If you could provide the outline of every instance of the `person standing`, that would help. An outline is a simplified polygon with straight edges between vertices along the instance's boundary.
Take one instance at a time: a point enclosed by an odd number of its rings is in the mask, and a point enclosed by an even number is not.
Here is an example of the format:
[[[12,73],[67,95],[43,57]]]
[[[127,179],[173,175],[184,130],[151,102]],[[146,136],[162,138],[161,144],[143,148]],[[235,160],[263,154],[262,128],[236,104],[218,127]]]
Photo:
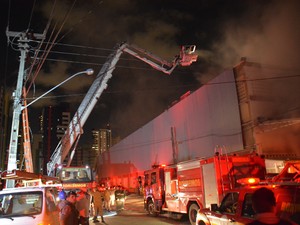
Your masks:
[[[78,193],[79,195],[77,198],[76,207],[79,212],[79,223],[82,225],[89,225],[89,214],[91,201],[91,197],[86,191],[82,190],[81,189]]]
[[[292,225],[292,223],[286,220],[282,219],[281,219],[275,214],[276,200],[275,196],[272,190],[271,190],[267,188],[263,187],[258,189],[253,193],[252,198],[252,206],[254,210],[257,214],[255,215],[256,219],[252,222],[248,223],[248,225]]]
[[[98,185],[95,189],[94,187],[90,193],[91,197],[92,195],[93,212],[93,223],[98,222],[100,221],[96,218],[99,216],[101,216],[101,222],[105,223],[104,222],[103,211],[103,202],[102,198],[103,196],[99,189],[99,187]]]
[[[117,211],[123,210],[124,209],[125,195],[125,191],[121,189],[123,188],[119,187],[121,186],[117,186],[117,188],[115,192],[115,199]]]
[[[75,206],[76,200],[76,196],[77,196],[76,192],[72,191],[69,191],[66,196],[66,200],[62,200],[59,204],[58,206],[59,208],[59,217],[60,225],[78,225],[79,223],[78,216],[79,218],[79,213]]]
[[[111,207],[111,196],[110,196],[111,194],[109,189],[108,188],[107,186],[104,192],[104,204],[105,208],[109,213],[111,209],[110,205]]]

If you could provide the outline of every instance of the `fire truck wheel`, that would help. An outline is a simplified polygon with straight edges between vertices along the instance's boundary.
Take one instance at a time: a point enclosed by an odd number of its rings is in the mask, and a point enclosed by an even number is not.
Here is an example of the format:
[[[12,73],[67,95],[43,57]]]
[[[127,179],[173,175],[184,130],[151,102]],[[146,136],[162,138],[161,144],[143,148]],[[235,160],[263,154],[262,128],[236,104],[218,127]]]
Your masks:
[[[188,213],[190,223],[192,224],[190,225],[196,225],[196,219],[197,213],[199,209],[199,206],[196,204],[194,203],[190,205],[189,210],[189,215]]]
[[[154,216],[158,216],[158,214],[155,210],[155,206],[152,200],[150,200],[147,205],[147,210],[149,215]]]

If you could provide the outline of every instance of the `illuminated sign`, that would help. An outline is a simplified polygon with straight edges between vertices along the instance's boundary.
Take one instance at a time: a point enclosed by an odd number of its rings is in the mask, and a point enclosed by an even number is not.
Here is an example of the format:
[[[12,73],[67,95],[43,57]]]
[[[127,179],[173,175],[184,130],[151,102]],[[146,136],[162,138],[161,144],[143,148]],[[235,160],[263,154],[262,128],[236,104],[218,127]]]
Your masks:
[[[198,178],[199,179],[195,179],[183,180],[179,181],[179,186],[188,187],[196,187],[201,185],[200,179]]]
[[[64,188],[87,188],[89,184],[87,183],[67,183],[69,184],[65,183],[63,185]]]

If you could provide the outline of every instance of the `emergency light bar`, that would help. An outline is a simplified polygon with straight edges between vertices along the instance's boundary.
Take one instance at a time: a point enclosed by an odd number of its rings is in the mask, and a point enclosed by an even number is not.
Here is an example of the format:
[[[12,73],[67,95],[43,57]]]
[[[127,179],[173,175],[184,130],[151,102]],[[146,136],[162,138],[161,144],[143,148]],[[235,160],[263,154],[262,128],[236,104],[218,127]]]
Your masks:
[[[256,185],[260,183],[260,179],[258,178],[248,177],[250,178],[242,178],[237,180],[237,184],[238,183],[242,185]]]

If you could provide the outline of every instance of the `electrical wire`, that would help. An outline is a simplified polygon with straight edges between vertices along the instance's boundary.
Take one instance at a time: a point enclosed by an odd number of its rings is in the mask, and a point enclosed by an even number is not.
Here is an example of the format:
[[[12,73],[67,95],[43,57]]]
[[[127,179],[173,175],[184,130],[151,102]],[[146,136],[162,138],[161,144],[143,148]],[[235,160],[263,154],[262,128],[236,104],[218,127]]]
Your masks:
[[[8,11],[7,24],[8,29],[10,24],[10,20],[11,6],[11,0],[9,0]]]
[[[49,47],[43,57],[40,63],[37,67],[37,69],[34,75],[33,80],[35,80],[38,74],[41,69],[41,68],[51,49],[55,44],[57,38],[65,24],[72,10],[73,9],[76,2],[76,0],[74,0],[72,5],[66,14],[61,25],[53,39],[50,43],[51,43]],[[27,93],[29,92],[32,82],[31,83],[28,89],[27,88]],[[51,38],[53,33],[54,35],[54,32],[53,31],[51,35]],[[52,30],[54,31],[54,29]]]
[[[109,150],[112,152],[114,152],[125,151],[131,149],[144,147],[158,144],[166,142],[171,142],[171,138],[164,138],[166,139],[155,140],[151,140],[143,142],[132,144],[124,145],[121,147]],[[235,136],[241,134],[241,132],[236,132],[238,133],[228,134],[224,134],[226,135],[220,134],[208,134],[200,136],[194,137],[189,138],[178,141],[178,144],[181,144],[185,142],[193,141],[209,137],[222,137]]]
[[[229,84],[237,82],[256,81],[272,80],[281,79],[296,78],[300,77],[300,74],[294,74],[292,75],[283,75],[265,78],[244,79],[240,80],[232,81],[212,82],[204,84],[202,85],[212,85],[225,84]],[[81,61],[69,60],[57,59],[51,58],[47,58],[46,61],[62,62],[67,63],[83,64],[87,65],[91,65],[100,66],[104,65],[104,63],[97,63]],[[134,69],[143,70],[149,70],[156,71],[155,69],[143,67],[123,66],[115,66],[118,68]],[[189,72],[185,72],[181,71],[180,73],[191,73]],[[94,56],[97,57],[103,57],[104,59],[104,56]],[[179,73],[179,71],[176,72]]]
[[[56,4],[56,0],[52,6],[51,12],[45,29],[43,33],[44,33],[44,35],[43,40],[39,42],[39,46],[37,51],[35,51],[33,62],[29,72],[29,76],[31,75],[34,67],[38,59],[37,58],[40,50],[48,32],[52,19],[53,19],[54,11]],[[25,95],[27,95],[30,90],[31,86],[34,85],[34,82],[37,76],[42,65],[41,66],[40,61],[38,61],[38,64],[35,66],[38,68],[35,72],[32,77],[31,83],[30,83],[28,88],[26,88],[26,92]],[[27,79],[25,83],[24,87],[26,86],[26,82],[29,80]],[[34,88],[35,89],[35,85]],[[34,91],[35,94],[35,90]]]
[[[89,57],[98,58],[102,58],[107,59],[108,55],[97,55],[93,54],[77,53],[73,52],[57,51],[50,51],[50,53],[60,55],[76,56]],[[120,57],[120,59],[128,61],[133,61],[142,62],[139,60],[134,58],[128,59],[129,58]],[[43,52],[42,50],[41,52]]]
[[[68,34],[73,30],[74,26],[76,26],[84,21],[87,17],[87,16],[93,12],[92,10],[89,10],[85,16],[86,17],[81,18],[78,22],[69,29],[69,31],[64,34],[61,38],[57,40],[58,36],[60,33],[71,12],[75,5],[76,1],[77,0],[74,0],[73,3],[65,17],[61,26],[59,30],[56,35],[52,41],[46,43],[46,49],[47,50],[43,51],[42,60],[41,58],[39,62],[40,62],[34,75],[32,81],[27,90],[27,94],[30,90],[30,86],[31,87],[38,74],[48,55],[51,51],[50,50],[56,45]],[[52,11],[50,15],[51,20],[52,20],[53,10],[54,12],[54,7],[56,4],[56,0],[54,4],[53,3]],[[51,40],[54,32],[52,32],[50,37],[49,40]],[[103,1],[99,1],[98,4],[99,5],[103,3]],[[53,30],[54,31],[57,24],[57,22]],[[49,22],[48,25],[50,25]],[[37,58],[37,53],[36,56]]]
[[[6,84],[7,86],[6,82],[8,67],[8,51],[9,41],[9,37],[8,39],[8,43],[5,50],[6,50],[5,55],[4,74],[3,72],[4,76],[4,87],[6,90]],[[11,4],[11,0],[9,0],[8,9],[7,25],[9,28],[10,20],[10,16]]]
[[[93,10],[89,10],[84,17],[83,17],[68,30],[58,41],[57,39],[57,43],[55,44],[57,44],[62,40],[69,34],[73,31],[74,27],[78,25],[84,21],[86,18],[87,20],[88,15],[93,13]],[[101,1],[97,4],[99,5],[103,3],[103,1]]]
[[[27,30],[30,30],[31,21],[33,16],[33,12],[35,7],[36,0],[34,0],[34,1],[31,12],[28,25]]]
[[[78,48],[90,49],[95,50],[102,50],[106,51],[113,52],[114,50],[110,48],[105,48],[95,47],[83,45],[77,45],[73,44],[63,43],[59,42],[61,43],[56,43],[56,46],[70,47],[75,48],[73,47]],[[33,41],[38,43],[40,41]],[[47,43],[46,41],[45,43]]]

